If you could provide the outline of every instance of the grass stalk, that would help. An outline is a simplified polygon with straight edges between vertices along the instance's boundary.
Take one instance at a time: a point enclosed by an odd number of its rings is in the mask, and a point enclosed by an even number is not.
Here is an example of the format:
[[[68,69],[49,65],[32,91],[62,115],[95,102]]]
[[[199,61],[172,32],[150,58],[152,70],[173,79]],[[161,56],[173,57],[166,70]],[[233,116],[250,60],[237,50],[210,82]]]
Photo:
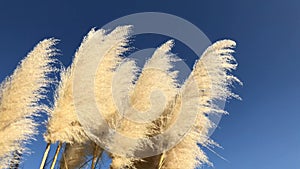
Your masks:
[[[62,145],[61,141],[58,145],[57,149],[56,150],[54,158],[52,163],[50,169],[54,169],[56,163],[60,150],[62,146]]]
[[[46,163],[46,159],[47,160],[51,145],[52,144],[48,143],[47,144],[43,157],[42,161],[40,165],[40,169],[44,169]]]
[[[92,162],[91,169],[95,169],[96,165],[95,165],[97,161],[98,157],[99,153],[98,155],[99,147],[100,146],[96,145],[96,143],[93,144],[95,144],[95,148],[94,149]]]

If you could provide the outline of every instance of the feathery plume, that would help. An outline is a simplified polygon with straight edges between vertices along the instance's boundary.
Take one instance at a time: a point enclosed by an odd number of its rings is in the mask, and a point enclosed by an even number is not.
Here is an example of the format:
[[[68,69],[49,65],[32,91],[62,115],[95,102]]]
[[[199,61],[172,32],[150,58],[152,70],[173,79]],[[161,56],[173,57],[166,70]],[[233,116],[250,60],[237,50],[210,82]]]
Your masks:
[[[86,70],[90,69],[90,65],[94,64],[95,60],[100,60],[99,66],[96,73],[96,77],[90,77],[95,79],[95,97],[101,112],[105,115],[112,115],[116,109],[113,105],[112,91],[110,87],[113,79],[113,71],[122,61],[121,55],[128,50],[127,45],[129,41],[131,26],[121,26],[108,33],[102,29],[95,31],[94,29],[90,31],[87,37],[83,41],[75,55],[73,63],[68,69],[63,72],[61,83],[58,89],[54,108],[52,112],[50,113],[51,117],[48,123],[48,130],[45,136],[46,141],[53,143],[57,141],[72,144],[84,144],[88,139],[86,133],[80,123],[75,109],[75,105],[85,105],[86,108],[85,117],[89,117],[90,109],[87,105],[92,102],[89,100],[95,98],[87,98],[85,89],[76,92],[81,96],[80,99],[74,99],[73,89],[75,77],[75,68],[76,70],[76,76],[82,77],[86,75]],[[94,121],[90,124],[98,125],[99,121]],[[76,83],[88,83],[86,82],[76,81]]]
[[[48,107],[38,102],[46,96],[46,88],[52,80],[47,76],[55,71],[52,65],[55,61],[53,56],[56,54],[56,50],[53,46],[59,41],[55,39],[47,39],[40,42],[27,56],[16,69],[13,74],[2,83],[0,88],[1,92],[0,101],[0,162],[1,169],[7,167],[12,154],[12,152],[19,152],[16,154],[21,154],[25,152],[25,148],[24,146],[36,133],[36,126],[38,125],[33,119],[40,111],[48,111]]]
[[[130,95],[130,103],[131,109],[126,110],[127,116],[132,114],[138,120],[139,118],[145,120],[144,124],[133,121],[130,121],[126,119],[122,120],[119,128],[120,128],[122,134],[131,137],[139,139],[144,139],[144,141],[149,142],[147,138],[156,134],[160,134],[165,124],[162,114],[167,114],[168,107],[174,102],[178,89],[177,90],[178,85],[176,80],[177,72],[171,70],[173,67],[172,62],[176,61],[175,56],[170,51],[174,44],[173,40],[170,40],[158,48],[144,66],[142,72],[137,81]],[[143,159],[130,158],[113,155],[112,160],[111,168],[147,168],[150,166],[154,166],[159,164],[160,155]],[[139,148],[137,146],[135,150],[142,149],[142,143]],[[152,96],[151,100],[148,96]],[[154,118],[152,120],[153,114]]]
[[[124,84],[122,88],[119,77],[115,77],[116,75],[116,70],[121,63],[126,61],[122,57],[124,53],[129,50],[128,45],[129,41],[129,37],[131,33],[132,26],[122,26],[118,27],[108,35],[107,40],[107,45],[109,46],[108,50],[104,53],[101,61],[98,66],[98,69],[96,73],[95,82],[95,95],[98,108],[110,126],[111,128],[115,128],[116,124],[113,117],[115,116],[118,109],[115,104],[117,98],[114,97],[120,97],[120,93],[125,93],[121,89],[127,90],[130,86],[126,83],[125,87]],[[131,69],[129,70],[134,72],[134,63],[133,62],[126,64],[123,68]],[[119,82],[116,82],[116,87],[113,83],[114,80]],[[127,76],[129,83],[131,78]]]
[[[130,121],[124,118],[124,112],[128,109],[130,105],[128,105],[129,100],[128,96],[133,89],[134,85],[133,83],[136,78],[137,73],[138,69],[136,66],[134,61],[130,60],[125,60],[118,68],[115,73],[113,82],[114,90],[114,94],[115,102],[118,107],[117,107],[116,111],[120,113],[115,113],[113,117],[114,123],[113,128],[119,133],[124,133],[128,135],[126,136],[132,137],[141,135],[140,133],[139,126],[134,124]],[[132,166],[133,162],[133,158],[128,158],[114,154],[109,154],[112,159],[111,168],[114,169],[119,169],[123,168],[127,166]],[[118,152],[122,152],[122,154],[132,154],[132,152],[125,151],[127,147],[131,147],[135,148],[138,144],[135,142],[125,142],[125,140],[122,140],[122,143],[118,143],[112,134],[112,139],[117,146]],[[125,128],[132,131],[129,135],[128,132],[124,132],[124,126],[128,126]]]
[[[198,145],[207,146],[210,144],[215,144],[212,140],[208,139],[208,134],[209,130],[213,125],[207,115],[211,113],[226,113],[215,102],[219,100],[224,101],[228,98],[233,97],[239,98],[230,91],[230,87],[234,81],[240,82],[237,78],[227,73],[236,68],[235,60],[231,54],[233,52],[232,48],[235,47],[235,42],[230,40],[223,40],[215,43],[209,47],[207,49],[196,63],[190,76],[182,88],[182,99],[188,99],[187,102],[196,103],[199,107],[197,112],[192,112],[188,111],[183,113],[197,113],[197,117],[195,120],[193,127],[180,143],[167,152],[161,169],[178,168],[183,168],[192,169],[205,163],[207,164],[211,164],[204,152],[200,149]],[[190,91],[193,89],[191,83],[197,84],[199,97],[194,95],[195,91]]]
[[[77,91],[78,99],[75,99],[75,104],[84,106],[84,112],[81,112],[83,117],[81,120],[88,128],[97,132],[104,127],[101,125],[106,125],[106,121],[111,128],[115,128],[116,124],[117,114],[119,113],[116,113],[117,109],[115,102],[114,94],[112,88],[114,87],[113,82],[114,78],[116,81],[115,75],[115,71],[122,62],[124,53],[129,50],[128,45],[132,26],[121,26],[116,28],[111,32],[105,35],[103,38],[100,49],[97,52],[96,59],[86,58],[81,59],[84,60],[76,65],[77,77],[85,77],[90,76],[86,74],[86,70],[91,68],[95,64],[95,60],[100,60],[98,64],[97,70],[94,75],[96,77],[88,77],[94,85],[94,89],[90,89],[89,87],[85,87],[85,89],[81,91]],[[95,135],[89,131],[85,131],[89,133],[89,138],[93,141],[97,143],[101,143],[105,144],[108,143],[107,140],[102,139],[108,136]],[[95,101],[97,105],[98,110],[96,110],[88,106]],[[92,90],[95,97],[91,97],[86,94],[87,90]],[[100,116],[106,120],[105,124],[102,124],[100,120],[97,120],[99,116]],[[89,82],[77,82],[87,86]]]
[[[51,110],[50,115],[50,120],[48,121],[48,125],[47,132],[44,137],[47,143],[51,143],[52,144],[58,141],[66,143],[81,143],[86,141],[87,137],[83,129],[78,120],[73,102],[72,91],[72,71],[71,73],[72,68],[68,68],[67,70],[63,70],[61,74],[61,82],[57,90],[54,109]]]
[[[87,136],[82,126],[79,122],[75,109],[73,91],[74,71],[78,61],[78,57],[97,57],[97,53],[96,51],[100,49],[99,46],[103,40],[104,34],[104,30],[100,30],[96,31],[93,28],[84,39],[75,55],[72,65],[61,73],[61,81],[59,86],[56,92],[54,106],[50,111],[50,117],[48,121],[46,133],[44,135],[45,141],[52,144],[58,141],[62,144],[63,143],[71,143],[69,144],[78,143],[83,143],[88,140]],[[45,151],[43,159],[46,159],[48,155],[48,151]],[[40,168],[44,168],[44,161],[42,161]],[[54,165],[57,161],[52,161]]]
[[[50,118],[48,124],[47,131],[44,136],[47,143],[54,143],[58,141],[66,143],[83,143],[88,139],[81,125],[78,120],[75,110],[75,106],[73,102],[73,89],[74,71],[78,58],[83,56],[88,57],[97,57],[96,51],[98,50],[104,35],[104,31],[100,30],[96,31],[93,28],[84,39],[81,45],[75,55],[72,65],[61,73],[61,82],[56,92],[54,108],[50,111]]]
[[[85,142],[86,138],[82,127],[78,121],[78,118],[75,111],[75,104],[73,101],[74,98],[73,93],[73,87],[75,66],[79,73],[83,73],[78,76],[84,76],[85,69],[89,69],[89,64],[93,64],[94,60],[97,58],[103,58],[99,66],[102,71],[100,76],[101,78],[99,84],[106,82],[104,76],[103,79],[101,76],[112,71],[113,67],[120,62],[119,56],[123,51],[122,47],[127,39],[129,33],[130,26],[125,26],[123,27],[119,27],[110,33],[106,34],[105,30],[101,29],[96,31],[93,28],[84,39],[81,45],[75,55],[74,60],[72,64],[62,75],[61,85],[58,90],[56,99],[55,103],[55,107],[51,113],[51,117],[48,123],[48,131],[45,137],[48,142],[51,141],[51,142],[60,141],[68,143],[72,143],[75,141],[78,143]],[[78,63],[79,57],[84,61]],[[81,90],[83,95],[85,90]],[[84,99],[81,103],[79,104],[84,104]],[[96,91],[98,91],[96,85]]]

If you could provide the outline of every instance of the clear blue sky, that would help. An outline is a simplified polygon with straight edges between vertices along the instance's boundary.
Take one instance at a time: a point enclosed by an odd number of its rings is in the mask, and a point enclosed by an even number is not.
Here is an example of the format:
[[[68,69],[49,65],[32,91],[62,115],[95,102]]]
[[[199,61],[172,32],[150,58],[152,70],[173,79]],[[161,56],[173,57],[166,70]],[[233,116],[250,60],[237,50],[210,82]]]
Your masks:
[[[108,22],[128,14],[153,11],[174,14],[191,22],[197,26],[213,41],[226,38],[230,38],[238,42],[235,56],[239,64],[238,70],[234,73],[244,82],[244,87],[238,87],[233,90],[241,95],[243,101],[231,100],[225,107],[231,114],[223,118],[217,130],[212,137],[225,148],[215,150],[229,161],[223,160],[206,150],[216,169],[300,169],[300,111],[298,107],[300,103],[300,4],[299,0],[289,0],[285,1],[273,0],[266,1],[256,0],[249,1],[233,0],[202,0],[178,1],[170,0],[160,1],[152,0],[147,2],[138,0],[108,1],[64,1],[53,0],[49,1],[3,1],[0,4],[0,80],[11,74],[17,64],[32,48],[37,42],[46,37],[55,37],[62,40],[58,46],[64,55],[59,58],[65,65],[69,65],[74,52],[89,29],[93,27],[100,27]],[[35,153],[28,157],[24,165],[24,169],[37,168],[45,144],[39,135],[37,142],[30,146]],[[191,63],[195,60],[187,60]]]

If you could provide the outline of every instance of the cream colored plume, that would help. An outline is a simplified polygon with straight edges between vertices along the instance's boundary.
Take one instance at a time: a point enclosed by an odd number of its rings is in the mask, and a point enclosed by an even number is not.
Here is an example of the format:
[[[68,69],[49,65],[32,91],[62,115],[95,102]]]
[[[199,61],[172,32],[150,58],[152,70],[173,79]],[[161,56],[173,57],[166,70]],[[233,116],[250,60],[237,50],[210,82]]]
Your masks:
[[[126,59],[117,69],[114,73],[112,81],[113,91],[112,96],[115,103],[115,112],[111,117],[110,124],[112,128],[118,132],[123,132],[123,126],[127,124],[131,124],[124,116],[123,112],[127,110],[128,106],[128,98],[129,92],[133,90],[133,83],[136,77],[138,69],[136,66],[134,60]],[[126,154],[131,154],[131,152],[126,151],[126,147],[135,147],[137,143],[135,142],[126,142],[126,140],[120,140],[122,143],[118,142],[118,137],[117,139],[114,134],[111,137],[113,143],[118,150],[116,151]],[[111,168],[121,168],[128,165],[133,163],[132,159],[119,156],[115,154],[110,154],[112,161]],[[134,128],[139,126],[131,126],[131,129],[134,134],[131,135],[136,135],[137,128]],[[112,150],[114,147],[112,145]]]
[[[75,81],[75,68],[76,70],[76,80],[84,76],[86,71],[90,68],[90,64],[94,64],[95,60],[101,60],[95,79],[95,88],[96,98],[98,102],[104,105],[109,105],[110,99],[106,100],[105,96],[109,95],[106,93],[111,93],[110,88],[107,88],[107,84],[111,83],[111,76],[113,69],[120,63],[121,59],[120,55],[128,49],[126,47],[131,27],[129,26],[124,26],[122,27],[118,27],[110,33],[108,33],[102,29],[96,31],[92,29],[84,40],[75,55],[73,63],[69,69],[62,75],[62,80],[60,88],[58,90],[58,94],[56,100],[55,107],[52,112],[48,125],[48,131],[45,137],[48,142],[62,141],[68,143],[84,143],[87,137],[78,119],[75,109],[76,108],[75,104],[88,105],[89,100],[94,98],[87,98],[85,89],[77,91],[79,96],[82,96],[74,102],[74,95],[73,93],[74,83],[85,83],[87,82]],[[88,113],[90,107],[86,106],[86,112],[81,113]],[[110,110],[104,109],[105,113],[109,114]]]
[[[116,130],[116,133],[120,133],[124,136],[123,134],[127,134],[127,137],[141,136],[141,131],[140,125],[133,123],[124,116],[130,105],[128,105],[129,101],[129,94],[133,89],[134,85],[133,83],[136,78],[137,73],[138,69],[136,66],[134,60],[126,59],[117,69],[114,73],[113,84],[113,97],[116,107],[115,113],[112,117],[112,122],[111,124],[112,128]],[[130,151],[135,149],[138,145],[138,142],[132,141],[126,141],[128,140],[118,138],[116,134],[112,134],[111,139],[112,137],[111,148],[112,152],[118,152],[118,154],[122,154],[133,155],[134,152]],[[110,154],[112,161],[111,168],[122,168],[126,166],[131,166],[133,163],[133,159],[120,156],[116,154]],[[128,152],[128,147],[133,148]],[[142,128],[145,129],[145,127]]]
[[[47,143],[54,143],[58,141],[69,143],[82,143],[86,141],[87,137],[81,125],[78,120],[73,102],[72,91],[72,71],[71,73],[72,68],[68,68],[61,73],[61,82],[57,90],[54,109],[51,110],[50,115],[50,120],[48,121],[48,125],[47,132],[44,137]]]
[[[108,42],[106,45],[108,46],[108,50],[103,53],[103,57],[101,61],[98,66],[95,79],[95,92],[96,102],[99,110],[101,114],[107,121],[111,128],[116,128],[116,122],[118,114],[115,112],[119,110],[116,104],[116,97],[122,97],[122,94],[126,93],[127,89],[128,91],[134,77],[133,73],[136,71],[135,64],[131,62],[126,63],[122,66],[124,70],[120,71],[119,69],[119,77],[116,73],[115,69],[116,70],[123,60],[122,55],[129,50],[128,46],[130,33],[131,33],[132,26],[122,26],[117,28],[109,34],[107,38]]]
[[[52,80],[48,76],[49,74],[54,72],[54,68],[50,65],[56,61],[52,56],[56,53],[56,49],[52,47],[57,43],[57,39],[47,39],[40,42],[27,56],[16,69],[13,74],[2,83],[0,89],[0,132],[0,168],[7,168],[10,160],[12,153],[16,151],[20,154],[24,153],[25,148],[24,145],[32,139],[34,134],[36,134],[36,127],[38,124],[32,119],[42,111],[48,111],[48,107],[38,102],[42,99],[46,97],[46,88]]]
[[[165,124],[163,121],[165,120],[162,114],[166,114],[169,107],[174,103],[175,97],[178,92],[178,85],[176,81],[177,72],[171,71],[173,67],[172,62],[176,61],[174,54],[170,52],[174,42],[170,40],[158,48],[157,49],[152,56],[146,63],[130,95],[130,108],[125,108],[125,115],[128,116],[119,122],[118,132],[119,132],[128,137],[139,139],[143,140],[149,144],[146,138],[159,133]],[[151,158],[142,159],[122,157],[117,155],[112,155],[112,161],[111,168],[115,169],[120,168],[142,168],[150,164],[146,161],[153,161],[153,167],[155,162],[159,163],[159,156]],[[142,144],[136,147],[136,151],[143,149]],[[131,143],[129,143],[123,146],[127,146]],[[124,144],[123,142],[119,144]]]
[[[151,121],[157,119],[167,107],[170,102],[174,101],[175,96],[177,93],[177,88],[178,86],[176,82],[177,72],[171,72],[172,64],[175,60],[174,55],[170,51],[173,46],[173,41],[171,40],[161,46],[155,51],[153,55],[146,63],[138,80],[136,84],[133,92],[131,96],[131,104],[133,108],[137,113],[141,114],[140,117],[141,119]],[[156,118],[147,116],[154,116],[152,115],[157,114]]]
[[[98,144],[104,142],[103,144],[109,143],[109,141],[105,140],[103,135],[94,135],[103,132],[99,132],[107,122],[111,128],[114,128],[116,119],[115,117],[117,108],[115,105],[113,96],[112,85],[115,69],[119,66],[122,61],[122,57],[129,48],[128,47],[129,39],[132,26],[119,26],[109,33],[104,32],[104,36],[99,47],[99,51],[94,51],[95,56],[87,57],[87,54],[81,57],[76,65],[76,75],[77,83],[81,84],[81,90],[76,91],[77,96],[73,103],[80,109],[79,116],[81,116],[80,121],[90,130],[86,131],[91,139]],[[101,116],[108,121],[106,122],[98,120]],[[96,66],[97,70],[91,70]],[[91,88],[90,84],[95,84]],[[92,93],[92,97],[88,94],[88,93]],[[95,110],[95,105],[97,106]]]
[[[177,93],[177,85],[176,80],[177,72],[171,72],[170,70],[172,67],[172,63],[175,59],[174,55],[170,53],[170,51],[173,45],[173,40],[167,42],[160,47],[155,51],[153,55],[146,63],[134,87],[131,91],[129,103],[130,107],[126,109],[124,113],[129,120],[124,119],[118,128],[122,134],[135,138],[139,138],[151,135],[155,131],[152,131],[153,125],[151,122],[157,119],[163,113],[170,103],[174,101],[175,96]],[[151,117],[156,114],[158,116]],[[157,92],[154,94],[152,93]]]
[[[96,31],[92,29],[82,43],[75,55],[72,65],[62,73],[60,86],[58,90],[53,111],[50,113],[51,117],[48,123],[48,130],[45,136],[46,142],[53,143],[58,141],[67,143],[68,151],[75,150],[79,153],[81,152],[75,146],[86,144],[89,140],[80,122],[76,111],[81,111],[78,113],[84,113],[83,116],[89,119],[94,119],[88,116],[88,113],[97,113],[90,110],[88,105],[91,104],[90,99],[95,99],[87,95],[86,88],[74,91],[74,83],[89,83],[89,81],[80,81],[86,77],[90,77],[90,80],[96,84],[94,89],[89,89],[95,91],[96,101],[101,105],[108,105],[111,103],[109,99],[103,98],[102,95],[112,97],[112,93],[107,84],[111,85],[113,68],[114,69],[121,63],[122,59],[121,57],[127,49],[127,44],[129,41],[129,37],[131,26],[120,26],[109,33],[102,29]],[[87,72],[96,62],[98,69],[95,73],[95,76],[89,76]],[[73,166],[77,163],[81,163],[81,159],[77,158],[69,157],[72,158],[70,165]],[[96,126],[100,124],[96,117],[92,123]],[[83,111],[79,109],[75,106],[84,106],[85,110]],[[110,111],[104,111],[104,114],[110,114]],[[74,92],[80,96],[76,98]],[[71,160],[67,156],[65,161]],[[85,122],[86,118],[80,119]],[[101,61],[98,63],[95,61]],[[99,102],[99,96],[101,101]]]
[[[235,69],[237,65],[232,55],[232,48],[235,47],[235,42],[230,40],[223,40],[215,43],[208,48],[197,62],[190,76],[182,88],[182,99],[188,99],[185,101],[192,103],[197,103],[199,107],[197,112],[187,111],[182,113],[197,113],[197,118],[195,119],[193,127],[180,143],[167,152],[162,165],[161,169],[180,168],[193,169],[198,166],[200,166],[205,163],[211,164],[204,152],[200,149],[198,144],[200,144],[204,147],[215,143],[208,138],[208,134],[209,130],[213,125],[207,116],[207,114],[214,113],[226,113],[216,103],[215,101],[224,101],[228,98],[233,97],[239,97],[231,92],[229,87],[231,86],[234,81],[239,82],[237,78],[229,74],[230,71]],[[195,96],[195,91],[191,91],[194,89],[192,83],[196,83],[198,90],[198,96]]]
[[[47,132],[45,134],[45,138],[46,142],[50,143],[54,143],[58,141],[69,143],[81,143],[85,142],[87,138],[85,133],[81,125],[78,120],[75,110],[75,107],[73,101],[73,85],[74,67],[76,66],[77,58],[83,56],[81,55],[86,55],[86,57],[96,57],[95,51],[99,50],[99,45],[103,38],[103,30],[95,31],[93,28],[84,39],[80,47],[76,53],[74,60],[71,66],[67,69],[62,71],[61,76],[61,81],[59,86],[56,92],[54,107],[50,113],[50,118],[48,122]]]

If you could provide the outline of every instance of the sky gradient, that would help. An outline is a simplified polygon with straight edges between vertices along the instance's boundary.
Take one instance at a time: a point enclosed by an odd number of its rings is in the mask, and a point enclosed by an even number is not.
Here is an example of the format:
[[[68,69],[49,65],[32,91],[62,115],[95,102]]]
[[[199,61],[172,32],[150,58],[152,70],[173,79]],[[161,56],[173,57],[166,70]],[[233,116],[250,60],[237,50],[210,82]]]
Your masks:
[[[243,101],[229,100],[225,108],[230,114],[224,117],[212,137],[217,142],[222,145],[224,149],[213,149],[227,160],[224,160],[205,149],[216,169],[300,169],[300,111],[298,107],[300,98],[300,2],[296,0],[281,1],[277,0],[261,1],[257,0],[249,1],[232,0],[224,1],[220,0],[210,1],[206,0],[176,1],[166,0],[162,2],[154,0],[145,2],[136,0],[124,1],[75,1],[12,1],[0,1],[0,80],[11,74],[19,62],[33,47],[39,41],[45,38],[54,37],[62,40],[57,47],[62,51],[63,56],[59,56],[59,60],[66,66],[70,64],[73,55],[80,44],[83,37],[92,27],[100,27],[113,20],[126,15],[141,12],[160,12],[169,13],[184,18],[199,27],[209,38],[212,42],[227,38],[235,40],[237,44],[235,56],[239,64],[238,69],[233,73],[243,81],[244,85],[235,87],[234,91],[242,97]],[[29,155],[23,165],[24,169],[37,168],[45,145],[41,136],[30,147],[36,153]],[[195,57],[181,55],[190,65],[195,61]],[[151,47],[156,47],[166,39],[161,38]],[[202,167],[206,169],[211,167]]]

